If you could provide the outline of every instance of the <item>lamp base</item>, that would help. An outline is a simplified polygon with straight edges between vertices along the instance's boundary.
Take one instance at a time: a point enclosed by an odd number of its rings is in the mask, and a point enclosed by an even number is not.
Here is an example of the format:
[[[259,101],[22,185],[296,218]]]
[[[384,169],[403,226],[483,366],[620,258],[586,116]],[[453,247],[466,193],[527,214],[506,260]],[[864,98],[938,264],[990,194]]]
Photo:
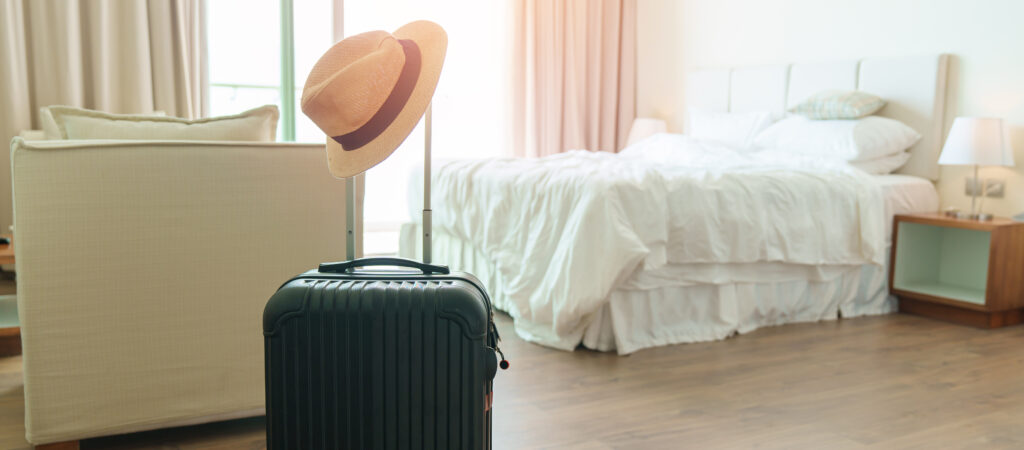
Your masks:
[[[957,212],[955,216],[957,219],[964,220],[985,221],[989,221],[993,219],[993,215],[986,213],[971,213]]]

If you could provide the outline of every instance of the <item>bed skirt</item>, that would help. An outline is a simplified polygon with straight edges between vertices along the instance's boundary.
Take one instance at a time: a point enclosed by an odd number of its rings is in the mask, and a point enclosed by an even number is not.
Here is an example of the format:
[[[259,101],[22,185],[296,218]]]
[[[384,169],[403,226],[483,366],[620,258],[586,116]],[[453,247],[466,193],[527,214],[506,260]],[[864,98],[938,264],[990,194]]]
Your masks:
[[[671,267],[659,274],[640,274],[613,290],[606,303],[589,321],[580,343],[590,349],[628,354],[642,349],[672,344],[714,341],[768,326],[891,313],[896,310],[896,301],[887,291],[887,267],[872,265],[835,267],[792,267],[768,263],[761,267],[749,265],[726,276],[713,270],[699,276],[706,278],[701,282],[673,278]],[[435,229],[433,240],[434,261],[475,274],[485,285],[496,308],[508,312],[508,299],[502,296],[500,275],[492,262],[465,240]],[[419,225],[406,223],[401,232],[400,255],[412,258],[419,257]],[[517,334],[530,341],[531,333],[516,321]]]

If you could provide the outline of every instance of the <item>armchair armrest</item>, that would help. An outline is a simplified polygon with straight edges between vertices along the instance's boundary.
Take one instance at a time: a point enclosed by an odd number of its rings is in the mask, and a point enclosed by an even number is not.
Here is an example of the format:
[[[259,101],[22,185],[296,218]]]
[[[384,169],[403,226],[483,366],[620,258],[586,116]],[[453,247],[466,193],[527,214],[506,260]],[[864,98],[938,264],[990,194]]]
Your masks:
[[[266,300],[288,277],[344,256],[344,182],[332,178],[327,169],[323,145],[238,142],[136,141],[42,141],[28,143],[16,137],[11,147],[18,271],[18,299],[23,341],[27,438],[34,443],[63,441],[262,413],[264,401],[261,314]]]

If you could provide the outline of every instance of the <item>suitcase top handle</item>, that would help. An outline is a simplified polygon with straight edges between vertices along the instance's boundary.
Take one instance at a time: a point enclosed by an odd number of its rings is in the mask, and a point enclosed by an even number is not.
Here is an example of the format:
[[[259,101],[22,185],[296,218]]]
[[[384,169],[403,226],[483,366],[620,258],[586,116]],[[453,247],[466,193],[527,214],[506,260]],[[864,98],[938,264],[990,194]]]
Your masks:
[[[412,268],[420,270],[426,275],[435,274],[449,274],[451,270],[446,266],[429,264],[405,258],[389,257],[370,257],[341,262],[323,263],[319,264],[319,271],[326,273],[341,273],[350,272],[356,268],[360,267],[383,266],[395,266]]]

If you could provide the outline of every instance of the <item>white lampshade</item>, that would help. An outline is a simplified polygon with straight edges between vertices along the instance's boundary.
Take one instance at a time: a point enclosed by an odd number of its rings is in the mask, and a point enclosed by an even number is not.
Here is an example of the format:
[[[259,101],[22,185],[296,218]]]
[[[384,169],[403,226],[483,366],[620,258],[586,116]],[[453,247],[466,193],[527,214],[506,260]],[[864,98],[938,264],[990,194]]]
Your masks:
[[[627,146],[631,145],[652,135],[659,133],[666,132],[667,128],[666,122],[664,120],[652,118],[636,118],[633,123],[627,140]]]
[[[958,117],[954,121],[940,156],[938,163],[944,165],[1014,166],[1014,161],[1012,151],[1004,130],[1002,119],[994,118],[976,118]]]

